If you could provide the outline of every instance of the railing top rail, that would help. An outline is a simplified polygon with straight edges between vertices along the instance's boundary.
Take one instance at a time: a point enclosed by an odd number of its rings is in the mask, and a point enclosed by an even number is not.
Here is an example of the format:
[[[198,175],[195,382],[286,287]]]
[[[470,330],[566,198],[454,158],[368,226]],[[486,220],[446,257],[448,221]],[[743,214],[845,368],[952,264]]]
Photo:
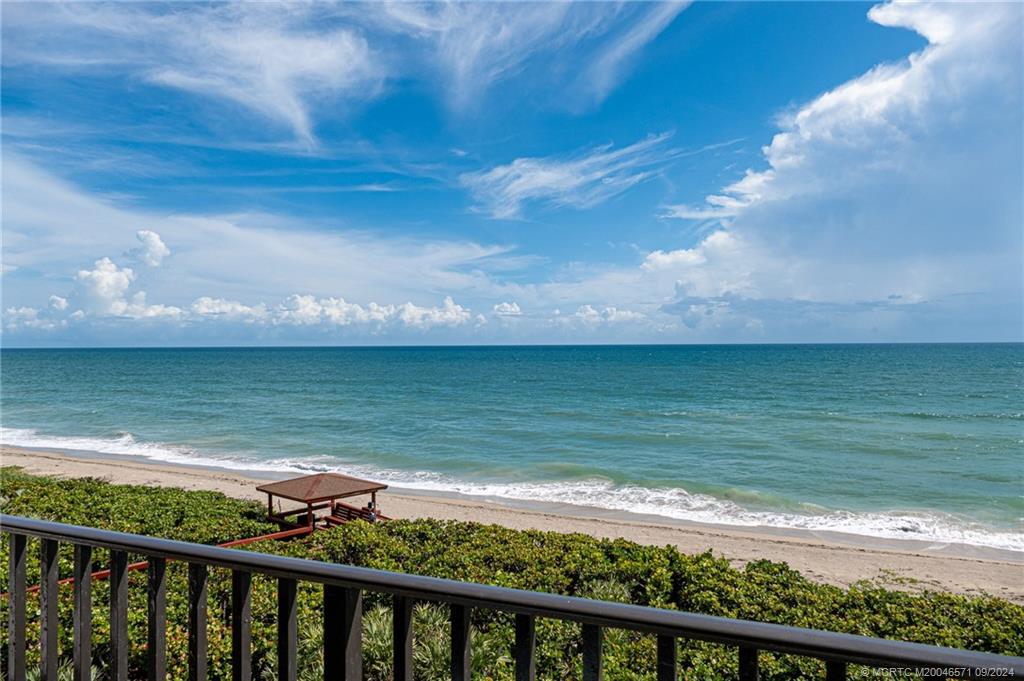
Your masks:
[[[579,622],[795,654],[829,660],[877,666],[982,668],[1006,670],[1011,675],[1024,675],[1024,658],[757,622],[572,597],[393,572],[156,538],[0,514],[0,530],[38,537],[275,576],[402,595],[421,600],[449,602],[469,606]]]

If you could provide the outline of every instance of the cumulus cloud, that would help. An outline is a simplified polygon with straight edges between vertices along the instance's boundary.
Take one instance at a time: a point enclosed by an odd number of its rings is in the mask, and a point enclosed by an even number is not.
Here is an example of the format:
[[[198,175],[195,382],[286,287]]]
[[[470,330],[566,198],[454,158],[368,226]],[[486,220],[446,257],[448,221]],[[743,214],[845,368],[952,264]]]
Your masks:
[[[598,309],[589,304],[581,305],[570,317],[564,319],[581,322],[585,325],[593,326],[643,320],[646,316],[641,313],[617,308],[613,306],[608,306]]]
[[[436,326],[455,326],[463,324],[471,318],[471,311],[463,306],[456,304],[451,297],[446,296],[441,307],[420,307],[410,303],[406,303],[400,306],[397,311],[398,318],[407,326],[426,329]]]
[[[631,145],[616,149],[610,144],[578,152],[570,157],[520,158],[488,170],[463,174],[460,179],[477,200],[479,210],[489,213],[492,217],[505,219],[518,217],[525,202],[536,202],[579,208],[591,207],[618,195],[648,178],[675,153],[664,146],[671,133],[650,136]]]
[[[903,61],[881,65],[779,116],[779,131],[763,150],[766,169],[751,169],[700,205],[670,205],[667,216],[691,220],[720,220],[723,225],[692,248],[650,252],[641,267],[649,276],[679,281],[676,303],[664,309],[683,313],[683,321],[734,316],[756,320],[758,308],[779,324],[787,300],[790,315],[816,315],[826,308],[832,318],[924,315],[934,324],[936,305],[954,311],[965,294],[983,293],[978,300],[1020,321],[1021,298],[1022,148],[1021,8],[1020,4],[892,3],[872,7],[868,17],[881,25],[913,29],[929,40],[928,46]]]
[[[1019,123],[1019,112],[993,116],[989,108],[998,101],[1006,106],[1021,102],[1021,73],[1013,58],[1020,46],[1021,8],[1010,4],[891,3],[873,7],[867,16],[881,25],[916,30],[931,43],[904,62],[880,65],[780,117],[781,130],[763,150],[769,168],[761,171],[748,170],[741,179],[725,187],[721,194],[708,196],[705,208],[673,207],[680,216],[735,215],[751,205],[825,193],[838,194],[851,181],[856,189],[898,175],[906,182],[933,179],[909,174],[922,169],[915,151],[926,151],[926,157],[933,160],[938,150],[927,148],[945,135],[957,153],[968,136],[986,138],[982,126],[987,122],[1000,122],[999,137],[1009,131],[1007,123]]]
[[[494,305],[492,309],[493,313],[499,316],[518,316],[523,314],[518,303],[514,302],[502,302]]]
[[[118,266],[108,257],[104,257],[94,262],[94,268],[90,270],[79,270],[75,278],[78,285],[76,291],[84,303],[101,313],[112,313],[119,302],[124,300],[125,295],[136,275],[131,268]]]
[[[151,267],[158,267],[164,258],[170,255],[170,250],[161,239],[160,235],[153,231],[147,230],[139,230],[136,236],[141,245],[129,251],[129,255],[141,262]]]
[[[67,327],[68,320],[59,316],[67,307],[59,307],[52,299],[64,300],[56,296],[52,296],[50,310],[43,310],[28,306],[10,306],[3,310],[0,323],[8,332],[31,331],[50,332]]]
[[[318,297],[307,294],[292,294],[272,308],[263,303],[252,306],[235,301],[209,297],[202,297],[194,301],[190,308],[193,320],[218,319],[283,326],[308,326],[339,327],[359,326],[379,330],[392,324],[411,328],[424,329],[440,326],[458,326],[468,321],[472,315],[469,309],[455,303],[451,297],[446,297],[440,307],[419,306],[409,302],[399,305],[371,302],[364,305],[348,301],[340,297]]]
[[[268,315],[267,307],[263,303],[253,306],[246,305],[236,301],[206,296],[202,296],[194,301],[190,307],[191,313],[198,318],[210,318],[234,321],[244,321],[248,322],[261,321],[267,319]]]
[[[160,304],[148,304],[146,292],[138,291],[132,295],[130,299],[114,301],[110,310],[112,315],[137,319],[167,318],[178,319],[183,315],[183,310],[176,306]]]
[[[395,305],[370,302],[364,306],[359,304],[346,302],[343,298],[327,298],[322,301],[325,317],[332,324],[342,326],[352,324],[385,324],[395,316]]]
[[[138,319],[160,317],[179,318],[183,312],[180,308],[161,304],[153,305],[147,304],[145,291],[139,291],[127,297],[128,290],[137,276],[130,267],[120,267],[108,257],[104,257],[94,262],[94,268],[90,270],[79,270],[75,278],[76,284],[72,297],[83,313],[104,316],[124,317]]]
[[[107,257],[95,261],[93,268],[78,270],[71,298],[79,309],[69,313],[69,299],[55,295],[50,296],[51,319],[41,317],[38,310],[29,306],[9,307],[4,313],[8,328],[50,329],[55,327],[55,321],[82,320],[89,318],[157,319],[185,323],[201,323],[210,321],[239,322],[269,326],[318,327],[326,328],[356,326],[379,330],[389,326],[420,330],[463,325],[473,318],[472,311],[447,295],[439,306],[421,306],[409,301],[403,304],[355,303],[340,297],[319,297],[308,294],[292,294],[271,308],[263,302],[252,305],[221,297],[203,296],[197,298],[186,308],[148,301],[146,291],[129,291],[137,277],[132,268],[120,266]]]
[[[3,319],[4,327],[9,331],[15,331],[19,329],[37,329],[48,330],[54,327],[54,323],[40,316],[40,311],[34,308],[27,306],[9,307],[4,310]]]

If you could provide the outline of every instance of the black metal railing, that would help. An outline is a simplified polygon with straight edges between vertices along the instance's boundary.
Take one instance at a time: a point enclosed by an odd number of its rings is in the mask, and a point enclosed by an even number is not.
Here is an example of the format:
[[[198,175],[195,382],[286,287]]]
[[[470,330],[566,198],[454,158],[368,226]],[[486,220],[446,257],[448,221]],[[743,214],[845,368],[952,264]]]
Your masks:
[[[620,628],[657,636],[657,680],[666,681],[677,679],[676,639],[694,639],[739,647],[739,678],[744,681],[758,679],[758,651],[774,651],[824,660],[827,681],[845,679],[847,664],[921,670],[924,675],[968,678],[1024,675],[1024,658],[969,651],[520,590],[201,545],[4,515],[0,515],[0,529],[9,535],[10,548],[8,681],[25,680],[26,537],[40,538],[41,576],[40,588],[41,680],[57,680],[57,551],[59,541],[74,544],[73,668],[76,681],[87,681],[91,672],[91,553],[96,547],[110,550],[111,681],[127,680],[127,553],[142,554],[148,558],[148,679],[158,681],[166,679],[166,560],[177,560],[189,563],[188,667],[190,681],[206,680],[207,662],[206,619],[208,566],[232,570],[232,665],[234,681],[250,681],[252,675],[250,651],[251,579],[254,572],[278,579],[278,680],[296,680],[296,597],[298,580],[323,584],[324,677],[331,680],[362,680],[362,600],[364,591],[392,594],[394,681],[412,680],[413,648],[412,607],[415,601],[448,603],[451,610],[451,674],[453,681],[470,679],[470,611],[476,608],[515,614],[514,661],[517,681],[535,679],[535,621],[538,616],[581,623],[584,681],[602,679],[602,628]]]

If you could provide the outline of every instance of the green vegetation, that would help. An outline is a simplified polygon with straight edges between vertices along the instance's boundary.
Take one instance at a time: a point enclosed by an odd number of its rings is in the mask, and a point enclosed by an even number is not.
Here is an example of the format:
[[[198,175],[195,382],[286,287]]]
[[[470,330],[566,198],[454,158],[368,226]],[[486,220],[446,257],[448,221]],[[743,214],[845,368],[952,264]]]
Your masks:
[[[846,590],[811,582],[783,564],[759,561],[739,570],[711,554],[685,555],[674,549],[539,531],[520,531],[465,522],[395,521],[383,524],[354,523],[300,540],[256,544],[252,550],[463,580],[778,623],[1018,655],[1024,654],[1024,608],[999,599],[935,593],[912,595],[865,584]],[[9,468],[0,470],[0,504],[6,513],[211,544],[273,531],[277,528],[263,521],[261,506],[211,493],[114,485],[94,480],[59,480],[30,476]],[[473,621],[475,679],[512,679],[511,646],[514,634],[510,615],[476,611]],[[541,679],[580,678],[579,626],[544,619],[538,622],[538,668]],[[448,661],[447,608],[423,603],[415,612],[417,680],[446,679]],[[605,639],[607,680],[654,679],[654,637],[609,629]],[[224,570],[211,570],[209,588],[209,642],[211,679],[230,679],[230,575]],[[260,679],[274,678],[276,635],[276,583],[258,575],[253,580],[253,662]],[[186,678],[187,629],[186,570],[182,563],[168,564],[168,660],[171,679]],[[390,614],[385,597],[367,594],[364,621],[364,664],[367,679],[382,681],[390,678]],[[307,679],[322,678],[321,588],[306,583],[300,587],[301,677]],[[683,679],[735,679],[737,654],[733,648],[681,640],[679,650]],[[145,573],[131,573],[129,625],[133,678],[143,678],[146,632]],[[817,661],[781,655],[762,654],[763,679],[821,678],[822,666]],[[94,651],[100,679],[108,651],[107,582],[94,583]],[[60,588],[61,650],[64,656],[71,652],[71,587]],[[38,662],[38,598],[29,595],[29,664]],[[29,540],[29,582],[38,576],[38,544]],[[61,555],[61,577],[71,575],[71,548],[64,545]],[[106,568],[106,551],[95,550],[96,569]],[[7,543],[0,554],[5,569],[0,584],[6,590]]]

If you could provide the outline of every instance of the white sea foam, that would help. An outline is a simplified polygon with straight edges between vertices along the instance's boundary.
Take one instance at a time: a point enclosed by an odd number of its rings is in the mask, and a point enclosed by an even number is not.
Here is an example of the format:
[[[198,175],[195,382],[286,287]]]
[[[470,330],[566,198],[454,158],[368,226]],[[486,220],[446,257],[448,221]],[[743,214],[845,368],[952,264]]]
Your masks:
[[[296,473],[335,471],[378,479],[394,486],[426,491],[440,491],[471,496],[565,504],[653,515],[688,521],[747,527],[768,527],[837,532],[874,537],[942,543],[957,543],[1024,552],[1024,532],[1001,531],[946,514],[908,511],[854,512],[823,509],[802,513],[748,509],[732,501],[678,489],[657,489],[615,484],[605,480],[497,483],[471,482],[431,472],[414,472],[384,469],[355,463],[343,463],[332,457],[284,458],[267,460],[233,454],[214,454],[185,447],[137,441],[129,432],[110,438],[48,436],[29,429],[0,428],[0,442],[7,445],[52,449],[88,451],[111,455],[137,456],[175,464],[212,466],[241,471]]]

